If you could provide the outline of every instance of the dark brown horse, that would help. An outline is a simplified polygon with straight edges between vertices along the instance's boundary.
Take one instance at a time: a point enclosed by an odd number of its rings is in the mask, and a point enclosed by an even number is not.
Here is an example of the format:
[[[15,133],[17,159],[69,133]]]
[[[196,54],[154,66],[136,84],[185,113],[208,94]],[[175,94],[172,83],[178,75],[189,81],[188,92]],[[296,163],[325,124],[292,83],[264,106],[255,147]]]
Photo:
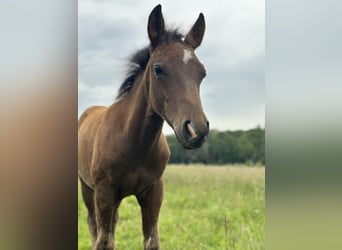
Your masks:
[[[161,133],[164,120],[172,127],[180,143],[186,148],[190,149],[201,147],[208,134],[209,124],[202,108],[199,91],[200,84],[205,75],[205,69],[196,56],[194,51],[201,43],[205,29],[204,15],[200,14],[194,25],[184,38],[176,31],[166,31],[160,5],[154,8],[149,17],[148,24],[150,47],[137,52],[131,59],[132,67],[126,79],[120,88],[116,102],[109,107],[91,107],[82,114],[79,121],[78,143],[79,147],[78,156],[78,171],[81,182],[83,199],[88,210],[88,223],[92,239],[93,249],[99,250],[108,249],[114,249],[114,241],[113,237],[118,216],[118,208],[122,199],[130,195],[135,195],[141,208],[144,239],[144,249],[159,249],[158,224],[158,218],[163,196],[163,184],[161,178],[169,158],[170,153],[165,136]]]

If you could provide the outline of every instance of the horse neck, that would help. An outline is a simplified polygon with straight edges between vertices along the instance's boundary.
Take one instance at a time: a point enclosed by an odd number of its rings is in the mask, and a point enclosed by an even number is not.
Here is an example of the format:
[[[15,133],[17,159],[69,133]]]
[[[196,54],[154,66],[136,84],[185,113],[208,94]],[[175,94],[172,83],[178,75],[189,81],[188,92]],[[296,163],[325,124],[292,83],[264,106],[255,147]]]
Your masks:
[[[148,77],[148,72],[146,72],[140,81],[136,83],[135,87],[132,90],[131,96],[129,98],[129,102],[127,112],[127,126],[126,124],[128,138],[137,146],[141,147],[142,149],[147,150],[152,147],[157,145],[162,129],[163,123],[163,119],[158,115],[154,111],[149,100],[148,90],[149,81]]]

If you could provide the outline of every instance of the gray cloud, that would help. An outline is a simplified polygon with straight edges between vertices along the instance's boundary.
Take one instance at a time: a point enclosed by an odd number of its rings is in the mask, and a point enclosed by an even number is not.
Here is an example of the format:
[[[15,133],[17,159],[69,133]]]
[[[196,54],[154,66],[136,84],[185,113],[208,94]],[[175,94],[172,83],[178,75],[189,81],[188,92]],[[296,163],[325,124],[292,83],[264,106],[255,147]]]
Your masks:
[[[211,122],[211,127],[219,129],[247,129],[259,125],[264,126],[265,89],[264,84],[264,38],[265,34],[264,25],[264,1],[260,0],[256,1],[249,0],[239,1],[193,1],[160,1],[163,7],[163,13],[167,26],[178,27],[184,32],[188,31],[200,12],[204,13],[206,20],[206,33],[202,44],[196,53],[205,66],[208,74],[201,87],[201,94],[204,108]],[[113,102],[118,89],[124,76],[127,59],[134,51],[147,45],[148,41],[146,29],[148,16],[153,7],[160,2],[152,1],[148,4],[144,1],[88,1],[79,1],[79,115],[86,107],[97,104],[109,105]],[[164,130],[171,133],[170,129]]]

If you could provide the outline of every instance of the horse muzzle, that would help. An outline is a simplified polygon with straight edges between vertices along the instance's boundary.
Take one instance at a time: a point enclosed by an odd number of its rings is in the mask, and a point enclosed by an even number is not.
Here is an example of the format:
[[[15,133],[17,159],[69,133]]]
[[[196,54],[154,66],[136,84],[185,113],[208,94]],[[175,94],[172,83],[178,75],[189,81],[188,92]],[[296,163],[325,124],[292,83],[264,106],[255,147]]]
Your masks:
[[[178,140],[183,146],[184,148],[189,149],[193,149],[201,147],[207,138],[209,131],[209,123],[208,121],[202,122],[196,121],[198,122],[193,122],[189,120],[187,120],[183,122],[181,126],[178,126],[178,129],[175,129],[176,136]]]

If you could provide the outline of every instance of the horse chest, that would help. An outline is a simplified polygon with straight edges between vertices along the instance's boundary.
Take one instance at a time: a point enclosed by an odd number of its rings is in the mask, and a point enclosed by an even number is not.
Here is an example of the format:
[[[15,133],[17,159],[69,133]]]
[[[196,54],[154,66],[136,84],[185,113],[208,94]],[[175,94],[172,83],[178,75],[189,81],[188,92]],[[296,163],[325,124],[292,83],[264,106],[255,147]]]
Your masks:
[[[165,168],[166,167],[160,167],[160,170],[147,165],[137,165],[139,166],[132,167],[129,171],[125,171],[125,174],[122,174],[118,179],[116,183],[121,192],[121,195],[124,197],[129,195],[136,194],[140,193],[154,185],[161,177]],[[116,187],[115,183],[114,184]]]

